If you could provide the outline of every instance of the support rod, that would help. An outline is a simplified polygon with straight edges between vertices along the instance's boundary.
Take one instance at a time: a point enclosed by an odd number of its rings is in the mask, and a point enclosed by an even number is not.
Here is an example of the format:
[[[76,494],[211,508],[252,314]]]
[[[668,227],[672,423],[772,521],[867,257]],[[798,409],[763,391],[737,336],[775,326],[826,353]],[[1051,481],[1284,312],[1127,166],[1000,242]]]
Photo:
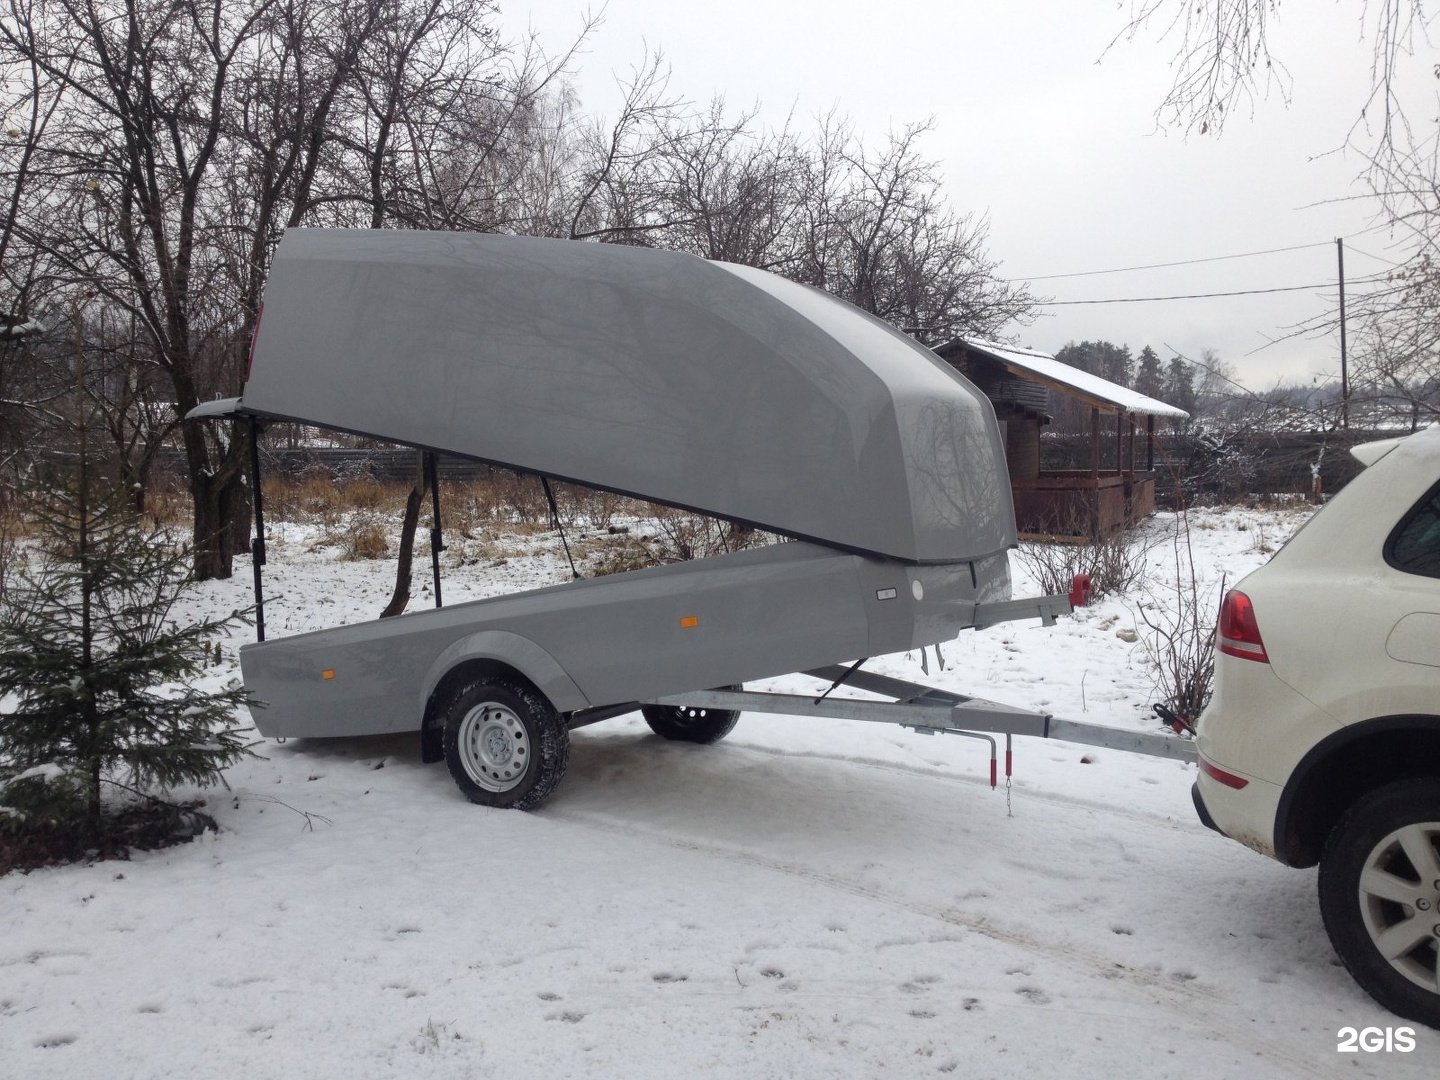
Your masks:
[[[1341,425],[1343,429],[1348,429],[1349,383],[1348,378],[1346,332],[1345,282],[1343,238],[1336,237],[1338,266],[1341,387],[1342,400]]]
[[[256,618],[256,639],[263,642],[265,638],[264,604],[262,581],[262,568],[266,561],[259,441],[261,426],[259,419],[251,415],[249,422],[251,491],[254,519],[254,534],[251,544],[252,563]]]
[[[424,468],[432,496],[432,526],[430,533],[432,576],[436,609],[443,607],[441,587],[440,554],[446,549],[443,541],[438,480],[438,454],[427,451],[424,455]]]

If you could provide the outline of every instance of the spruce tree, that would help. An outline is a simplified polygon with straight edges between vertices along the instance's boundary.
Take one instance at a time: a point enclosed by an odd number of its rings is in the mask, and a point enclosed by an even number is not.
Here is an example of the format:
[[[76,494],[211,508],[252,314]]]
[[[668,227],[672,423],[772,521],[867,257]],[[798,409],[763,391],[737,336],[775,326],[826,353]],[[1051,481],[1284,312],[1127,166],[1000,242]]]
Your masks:
[[[33,472],[20,500],[32,541],[30,554],[13,565],[0,613],[0,830],[44,845],[49,836],[61,857],[89,847],[124,852],[126,838],[106,834],[118,808],[139,801],[173,824],[178,808],[164,798],[173,787],[221,782],[221,770],[249,752],[236,709],[250,699],[238,681],[219,689],[202,689],[197,682],[208,674],[212,641],[243,615],[189,621],[177,615],[176,604],[185,589],[189,552],[162,529],[143,525],[127,495],[87,438],[91,414],[81,377],[75,420]]]
[[[1193,370],[1190,364],[1177,355],[1170,360],[1166,374],[1165,390],[1163,400],[1190,413],[1193,421],[1196,408],[1196,395]],[[1175,419],[1171,423],[1176,432],[1188,429],[1190,420]]]
[[[1159,357],[1150,346],[1146,345],[1139,356],[1135,376],[1134,389],[1138,392],[1159,400],[1164,400],[1166,389],[1165,372]]]

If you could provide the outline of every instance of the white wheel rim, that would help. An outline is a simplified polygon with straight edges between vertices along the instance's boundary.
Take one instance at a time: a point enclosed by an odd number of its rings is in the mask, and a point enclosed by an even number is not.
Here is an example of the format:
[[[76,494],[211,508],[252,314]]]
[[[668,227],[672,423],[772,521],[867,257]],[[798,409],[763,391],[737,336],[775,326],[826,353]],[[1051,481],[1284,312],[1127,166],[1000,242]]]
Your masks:
[[[515,712],[500,703],[489,701],[477,705],[466,714],[459,727],[457,746],[460,761],[468,777],[484,790],[497,793],[510,790],[521,782],[531,757],[531,743],[528,731]]]
[[[1405,826],[1389,834],[1373,848],[1362,869],[1358,888],[1361,917],[1373,944],[1392,967],[1411,982],[1432,993],[1440,993],[1440,895],[1440,822],[1421,822]]]

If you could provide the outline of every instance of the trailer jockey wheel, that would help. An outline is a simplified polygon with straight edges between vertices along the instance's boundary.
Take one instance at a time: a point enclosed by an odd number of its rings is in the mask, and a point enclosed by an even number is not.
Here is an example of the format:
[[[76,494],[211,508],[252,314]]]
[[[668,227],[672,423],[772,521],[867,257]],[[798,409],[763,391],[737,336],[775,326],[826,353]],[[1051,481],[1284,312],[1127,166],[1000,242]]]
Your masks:
[[[466,684],[454,695],[445,711],[444,754],[450,773],[465,796],[477,804],[501,808],[533,809],[548,797],[564,775],[568,761],[568,730],[563,720],[542,694],[520,678],[497,677]]]
[[[699,744],[712,744],[723,738],[733,730],[740,715],[739,711],[689,706],[644,705],[640,711],[652,731],[666,739],[691,742]],[[743,686],[735,685],[715,688],[720,690],[741,691]]]

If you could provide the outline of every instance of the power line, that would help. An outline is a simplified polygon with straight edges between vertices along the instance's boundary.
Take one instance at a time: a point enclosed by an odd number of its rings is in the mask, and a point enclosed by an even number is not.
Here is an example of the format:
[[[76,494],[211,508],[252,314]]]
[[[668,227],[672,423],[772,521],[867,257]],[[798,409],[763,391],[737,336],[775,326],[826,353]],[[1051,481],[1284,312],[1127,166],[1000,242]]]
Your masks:
[[[1382,262],[1394,267],[1399,267],[1405,265],[1404,263],[1384,257],[1378,256],[1354,247],[1353,245],[1348,248],[1351,251],[1376,261]]]
[[[1231,297],[1327,289],[1334,288],[1335,281],[1302,286],[1281,287],[1178,295],[1078,300],[1040,301],[1035,305],[1040,307],[1059,306],[1094,305],[1151,302]],[[1385,279],[1376,277],[1356,281],[1355,284],[1373,283]]]
[[[1310,249],[1330,246],[1334,241],[1323,241],[1314,243],[1220,256],[1141,265],[1119,268],[1026,277],[1015,277],[1006,280],[1032,282],[1103,275],[1136,271],[1194,265]]]

